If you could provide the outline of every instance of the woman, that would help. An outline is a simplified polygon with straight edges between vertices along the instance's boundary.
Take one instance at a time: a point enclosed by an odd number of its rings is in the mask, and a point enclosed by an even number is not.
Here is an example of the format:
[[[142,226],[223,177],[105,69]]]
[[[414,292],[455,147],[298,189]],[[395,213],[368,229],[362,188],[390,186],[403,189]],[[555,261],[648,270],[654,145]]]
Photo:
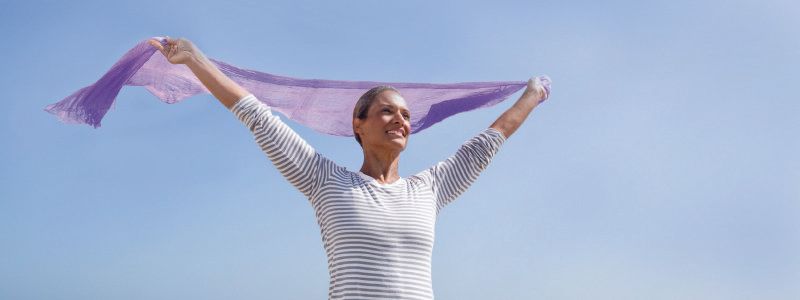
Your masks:
[[[431,280],[431,261],[436,217],[442,208],[462,194],[488,165],[502,144],[522,123],[533,109],[549,95],[539,80],[532,78],[521,98],[489,127],[464,143],[454,155],[413,176],[401,178],[398,173],[400,153],[406,148],[410,134],[410,113],[400,91],[388,86],[378,86],[366,92],[358,101],[354,108],[352,125],[356,140],[362,147],[364,160],[359,172],[352,172],[321,155],[271,112],[270,108],[225,75],[187,39],[168,39],[164,46],[156,40],[149,41],[173,64],[185,64],[214,96],[252,131],[258,144],[284,177],[307,197],[314,209],[329,263],[329,299],[382,298],[405,299],[433,299]]]

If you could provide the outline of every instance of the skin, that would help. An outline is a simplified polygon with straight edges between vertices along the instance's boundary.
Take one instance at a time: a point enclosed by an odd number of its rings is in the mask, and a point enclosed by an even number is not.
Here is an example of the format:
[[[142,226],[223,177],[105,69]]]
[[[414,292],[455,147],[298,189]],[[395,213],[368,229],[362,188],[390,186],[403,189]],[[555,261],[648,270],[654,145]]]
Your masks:
[[[364,158],[360,171],[374,178],[380,183],[393,183],[400,178],[398,171],[400,153],[406,148],[410,134],[410,124],[406,116],[408,109],[405,100],[395,91],[383,91],[368,109],[368,116],[366,120],[354,119],[352,125],[361,138]],[[201,82],[226,108],[231,109],[238,100],[250,93],[224,74],[191,42],[185,38],[175,39],[167,37],[167,43],[164,47],[157,39],[150,40],[150,44],[156,48],[173,64],[185,64]],[[494,122],[489,126],[499,131],[508,139],[519,128],[529,115],[547,96],[544,88],[532,77],[521,97]],[[404,130],[403,136],[389,135],[386,130],[400,128]]]
[[[167,41],[167,45],[162,46],[158,40],[152,39],[148,42],[158,49],[167,59],[171,64],[185,64],[195,75],[208,90],[228,109],[232,108],[236,101],[237,101],[250,93],[224,74],[192,43],[188,40],[183,38],[177,39],[166,37]]]
[[[393,183],[399,179],[398,169],[400,154],[407,146],[410,130],[410,114],[405,100],[396,92],[388,90],[378,95],[368,109],[367,118],[363,120],[357,118],[353,119],[354,131],[361,137],[364,160],[360,171],[374,178],[380,183]],[[401,135],[385,132],[394,129],[402,130]]]

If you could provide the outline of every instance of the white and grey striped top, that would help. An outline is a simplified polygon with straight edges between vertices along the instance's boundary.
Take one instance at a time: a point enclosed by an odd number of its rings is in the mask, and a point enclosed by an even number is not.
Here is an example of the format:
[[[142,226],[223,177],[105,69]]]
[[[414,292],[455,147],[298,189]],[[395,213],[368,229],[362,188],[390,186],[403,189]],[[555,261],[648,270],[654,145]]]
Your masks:
[[[255,140],[283,176],[310,200],[320,228],[324,248],[327,254],[330,279],[328,299],[434,299],[431,277],[431,262],[436,217],[440,210],[464,192],[487,166],[506,138],[497,129],[487,128],[463,144],[454,155],[415,175],[384,185],[362,172],[353,172],[324,157],[306,142],[277,116],[272,113],[270,107],[249,94],[237,102],[230,110],[255,134]]]

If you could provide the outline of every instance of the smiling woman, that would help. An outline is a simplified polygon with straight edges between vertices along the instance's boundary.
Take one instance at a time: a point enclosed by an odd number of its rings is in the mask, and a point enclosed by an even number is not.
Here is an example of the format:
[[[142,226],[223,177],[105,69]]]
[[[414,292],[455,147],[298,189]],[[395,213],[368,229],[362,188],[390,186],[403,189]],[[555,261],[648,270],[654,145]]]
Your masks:
[[[392,91],[399,94],[398,90],[391,86],[384,85],[380,85],[373,88],[364,93],[359,99],[355,105],[353,111],[353,116],[354,126],[355,128],[355,119],[363,120],[367,119],[369,109],[381,93],[385,91]],[[361,139],[358,134],[354,128],[354,136],[357,142],[361,145],[362,143]],[[410,112],[405,107],[407,119],[411,120],[410,119]]]
[[[354,132],[362,148],[364,156],[364,162],[360,171],[383,182],[392,181],[399,179],[398,170],[400,152],[406,148],[410,131],[410,114],[405,101],[396,89],[385,86],[380,86],[369,90],[359,101],[364,103],[362,110],[366,112],[353,119]]]
[[[401,119],[400,114],[374,104],[367,119],[358,129],[363,138],[364,164],[359,172],[350,171],[321,155],[271,112],[270,108],[249,94],[234,105],[232,111],[253,133],[257,142],[282,175],[308,198],[315,212],[328,258],[330,280],[329,299],[378,299],[389,298],[412,299],[433,299],[431,280],[431,263],[436,218],[441,210],[465,191],[488,165],[506,139],[501,132],[493,128],[487,128],[468,141],[452,156],[408,178],[402,178],[397,175],[400,152],[405,148],[407,136],[387,132],[389,127],[399,125],[407,126],[407,121]]]
[[[436,218],[442,209],[465,191],[489,164],[509,135],[518,127],[533,108],[546,98],[548,91],[541,81],[532,79],[522,98],[492,125],[464,143],[452,156],[408,178],[401,178],[398,173],[400,153],[406,148],[411,131],[411,113],[400,91],[390,86],[378,86],[370,89],[362,95],[353,110],[353,131],[363,150],[364,161],[359,172],[353,172],[324,157],[272,112],[271,108],[226,76],[203,56],[192,54],[195,48],[186,41],[169,40],[166,47],[153,43],[173,63],[185,63],[206,87],[252,132],[257,143],[282,175],[307,197],[315,212],[329,263],[329,299],[433,299],[431,276],[431,263]]]

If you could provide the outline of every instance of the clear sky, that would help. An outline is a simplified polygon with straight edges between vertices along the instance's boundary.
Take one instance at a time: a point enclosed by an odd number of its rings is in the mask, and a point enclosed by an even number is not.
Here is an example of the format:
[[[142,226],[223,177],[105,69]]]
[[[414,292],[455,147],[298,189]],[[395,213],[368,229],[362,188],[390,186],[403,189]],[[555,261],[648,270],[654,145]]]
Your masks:
[[[433,258],[433,287],[438,299],[800,299],[800,107],[797,87],[800,63],[800,6],[797,1],[473,1],[454,2],[410,1],[220,1],[50,2],[0,0],[3,108],[0,117],[0,299],[326,299],[328,280],[326,256],[311,205],[278,172],[256,145],[249,131],[210,95],[196,96],[174,105],[163,104],[141,87],[124,87],[99,129],[61,123],[42,108],[97,80],[127,50],[145,38],[161,35],[190,38],[209,56],[245,68],[300,78],[444,83],[474,81],[525,80],[540,73],[552,76],[552,97],[536,109],[469,190],[439,215]],[[462,143],[485,128],[516,101],[521,92],[493,107],[457,115],[413,136],[401,160],[400,176],[409,176],[453,154]],[[354,139],[322,135],[290,121],[289,125],[323,154],[352,170],[361,166],[361,151]]]

